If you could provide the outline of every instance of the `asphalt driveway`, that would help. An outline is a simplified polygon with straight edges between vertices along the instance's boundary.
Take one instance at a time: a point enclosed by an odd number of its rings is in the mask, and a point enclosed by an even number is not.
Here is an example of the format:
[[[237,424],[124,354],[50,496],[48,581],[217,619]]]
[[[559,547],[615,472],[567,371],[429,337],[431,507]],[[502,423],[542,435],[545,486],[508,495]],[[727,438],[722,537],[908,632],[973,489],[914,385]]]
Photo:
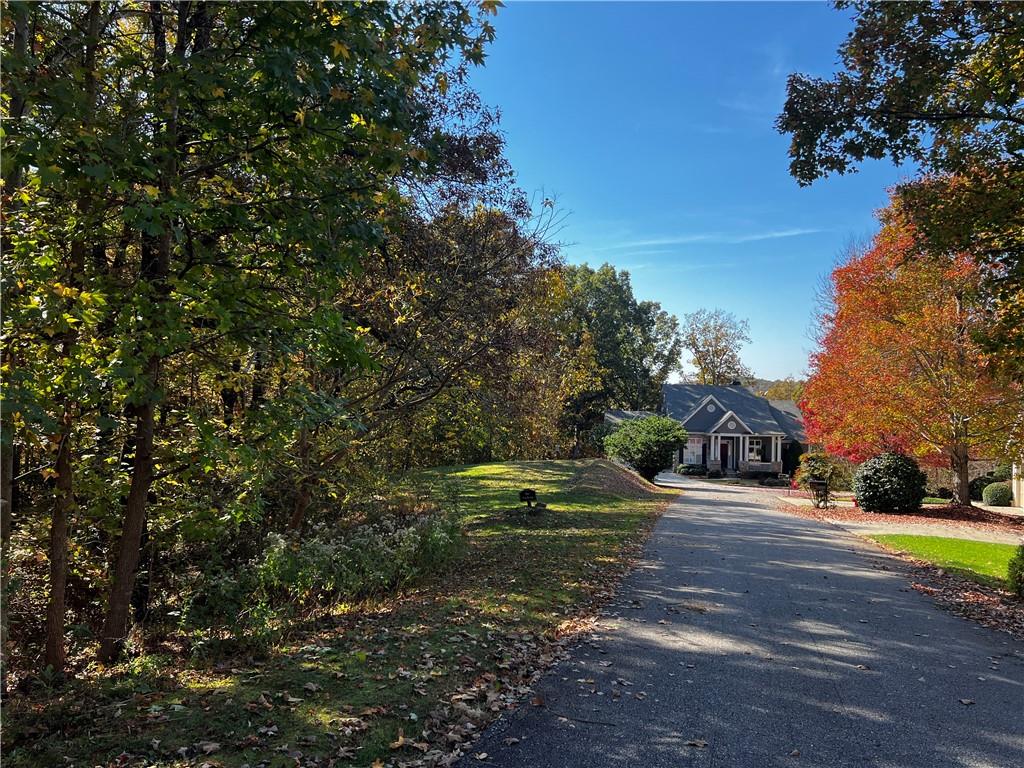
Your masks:
[[[755,497],[695,480],[683,480],[685,492],[659,522],[640,567],[627,580],[590,641],[581,645],[537,685],[538,698],[493,725],[460,766],[716,766],[728,768],[835,766],[893,768],[1024,768],[1024,643],[944,612],[911,588],[897,561],[830,525],[774,511]]]

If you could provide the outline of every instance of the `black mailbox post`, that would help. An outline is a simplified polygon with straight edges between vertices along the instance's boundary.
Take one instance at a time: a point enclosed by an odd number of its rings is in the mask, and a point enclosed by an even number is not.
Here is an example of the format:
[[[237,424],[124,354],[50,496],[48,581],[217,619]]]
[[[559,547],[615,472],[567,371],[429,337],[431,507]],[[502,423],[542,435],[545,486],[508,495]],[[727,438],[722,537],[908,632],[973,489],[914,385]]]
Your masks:
[[[519,501],[526,503],[528,508],[532,508],[537,499],[536,490],[527,488],[519,491]]]

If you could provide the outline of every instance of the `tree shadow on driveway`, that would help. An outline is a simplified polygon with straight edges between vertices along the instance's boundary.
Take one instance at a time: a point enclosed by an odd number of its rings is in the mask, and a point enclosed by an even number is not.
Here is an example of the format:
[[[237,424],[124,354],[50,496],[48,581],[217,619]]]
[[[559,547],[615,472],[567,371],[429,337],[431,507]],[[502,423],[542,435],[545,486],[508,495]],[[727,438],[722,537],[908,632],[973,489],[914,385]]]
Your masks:
[[[912,589],[900,562],[825,524],[777,512],[749,497],[733,500],[725,489],[694,483],[658,524],[641,565],[628,577],[594,634],[536,686],[543,706],[526,705],[491,727],[476,747],[463,765],[536,766],[721,766],[725,768],[762,768],[766,766],[835,766],[891,768],[997,767],[1024,766],[1024,643],[944,612]]]

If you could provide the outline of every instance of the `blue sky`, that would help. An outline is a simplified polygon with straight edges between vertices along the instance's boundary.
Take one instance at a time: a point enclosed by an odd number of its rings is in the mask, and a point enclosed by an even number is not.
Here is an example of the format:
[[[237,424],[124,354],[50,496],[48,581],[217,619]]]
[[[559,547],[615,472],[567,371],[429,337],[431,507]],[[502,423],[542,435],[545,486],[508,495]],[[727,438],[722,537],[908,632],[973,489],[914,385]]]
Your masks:
[[[886,203],[886,189],[909,173],[886,162],[867,163],[858,174],[832,178],[801,189],[788,174],[787,138],[776,133],[772,124],[784,101],[786,76],[795,71],[828,77],[837,67],[836,49],[851,26],[849,15],[823,3],[509,3],[496,16],[497,37],[484,66],[473,73],[473,83],[487,103],[500,108],[508,155],[525,190],[555,199],[565,219],[556,239],[565,243],[564,254],[570,262],[609,263],[630,272],[637,298],[652,299],[677,316],[702,307],[721,307],[749,320],[753,339],[742,356],[758,375],[771,378],[803,374],[812,344],[807,336],[814,312],[816,287],[846,245],[869,237],[878,228],[873,213]]]

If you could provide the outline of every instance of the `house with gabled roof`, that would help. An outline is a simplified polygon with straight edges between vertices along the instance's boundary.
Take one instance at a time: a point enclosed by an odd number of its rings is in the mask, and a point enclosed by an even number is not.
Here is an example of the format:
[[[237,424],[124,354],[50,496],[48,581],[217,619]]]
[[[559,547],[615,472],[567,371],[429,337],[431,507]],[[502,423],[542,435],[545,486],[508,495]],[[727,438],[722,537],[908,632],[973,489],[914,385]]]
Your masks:
[[[737,383],[729,386],[693,384],[667,384],[663,386],[660,414],[679,421],[687,431],[688,440],[678,448],[677,464],[698,465],[725,473],[775,473],[795,471],[800,453],[807,449],[807,439],[800,410],[794,401],[769,400],[760,396],[750,388]],[[639,411],[608,411],[604,419],[611,424],[652,414]]]

